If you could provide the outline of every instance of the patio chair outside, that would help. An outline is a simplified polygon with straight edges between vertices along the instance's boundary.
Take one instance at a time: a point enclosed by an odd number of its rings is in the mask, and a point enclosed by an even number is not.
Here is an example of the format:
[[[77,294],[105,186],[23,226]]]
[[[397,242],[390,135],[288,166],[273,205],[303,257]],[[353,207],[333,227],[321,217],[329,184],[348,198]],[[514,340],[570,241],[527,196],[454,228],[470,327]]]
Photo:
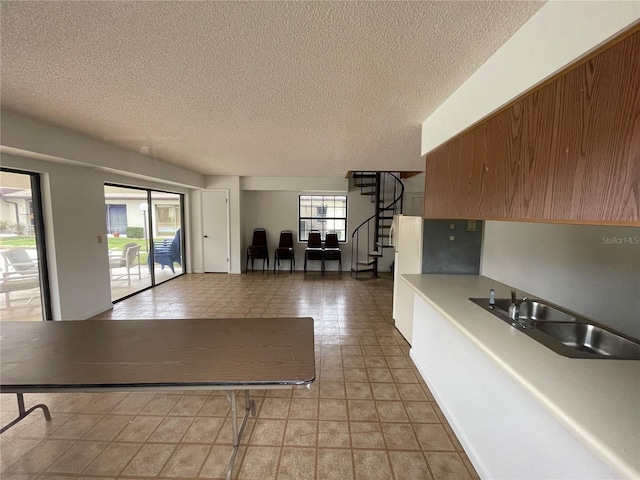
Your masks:
[[[181,266],[181,230],[177,229],[174,238],[171,242],[166,241],[161,244],[154,247],[154,262],[160,264],[162,270],[166,266],[170,268],[173,273],[175,273],[174,262]]]
[[[5,272],[12,272],[22,275],[38,275],[38,265],[29,255],[25,248],[12,248],[12,249],[1,252],[4,262]]]
[[[131,268],[138,266],[138,277],[141,278],[141,271],[139,254],[141,246],[136,243],[127,243],[123,248],[122,255],[119,257],[110,259],[110,267],[112,271],[112,279],[117,279],[122,278],[126,275],[128,280],[128,284],[131,284]],[[126,273],[122,274],[116,274],[114,277],[113,269],[122,268],[126,268]]]
[[[7,308],[11,307],[10,293],[25,290],[34,290],[40,288],[39,270],[38,265],[29,255],[25,248],[15,248],[0,252],[4,262],[2,277],[0,280],[0,293],[5,294],[5,303]],[[35,292],[28,300],[28,304],[32,299],[37,297],[40,294]]]

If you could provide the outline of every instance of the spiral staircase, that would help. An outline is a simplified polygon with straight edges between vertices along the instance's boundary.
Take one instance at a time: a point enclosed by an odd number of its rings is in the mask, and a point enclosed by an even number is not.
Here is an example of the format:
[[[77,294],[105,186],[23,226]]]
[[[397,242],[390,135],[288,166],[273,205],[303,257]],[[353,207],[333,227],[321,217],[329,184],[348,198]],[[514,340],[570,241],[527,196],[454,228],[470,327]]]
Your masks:
[[[351,274],[357,278],[360,273],[370,272],[374,277],[378,275],[378,261],[387,251],[393,256],[393,247],[390,243],[390,230],[393,220],[393,216],[402,212],[402,203],[404,188],[399,173],[385,172],[352,172],[351,176],[354,181],[354,186],[360,188],[360,193],[371,197],[371,202],[375,204],[375,213],[359,225],[353,232],[351,242]]]

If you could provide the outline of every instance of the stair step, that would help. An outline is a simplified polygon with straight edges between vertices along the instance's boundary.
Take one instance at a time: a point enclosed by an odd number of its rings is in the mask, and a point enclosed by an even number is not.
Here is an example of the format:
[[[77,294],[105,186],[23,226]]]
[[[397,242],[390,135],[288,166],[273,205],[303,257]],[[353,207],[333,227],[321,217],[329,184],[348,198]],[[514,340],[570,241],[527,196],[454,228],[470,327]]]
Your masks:
[[[383,252],[377,251],[373,251],[368,253],[369,257],[381,257],[383,254]]]
[[[354,179],[357,178],[376,178],[376,173],[366,172],[354,172],[352,176]]]
[[[381,240],[376,241],[376,246],[385,247],[393,247],[393,245],[390,245],[389,242],[386,242],[382,240],[384,239],[379,239]],[[388,238],[390,237],[385,237]]]
[[[374,267],[360,268],[355,267],[354,269],[352,266],[351,271],[354,272],[365,272],[374,271]]]
[[[375,195],[375,192],[371,192],[367,191],[365,192],[361,192],[361,195],[367,195],[371,196]]]
[[[366,187],[375,187],[376,185],[376,183],[375,182],[371,182],[363,183],[355,182],[354,185],[356,187],[361,187],[359,188]]]

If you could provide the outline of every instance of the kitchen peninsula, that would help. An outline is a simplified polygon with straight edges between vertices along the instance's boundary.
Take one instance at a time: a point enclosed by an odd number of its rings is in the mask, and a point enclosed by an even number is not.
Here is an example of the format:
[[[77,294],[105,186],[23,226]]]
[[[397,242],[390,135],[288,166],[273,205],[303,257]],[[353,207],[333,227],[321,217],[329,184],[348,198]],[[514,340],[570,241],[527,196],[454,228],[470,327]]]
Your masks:
[[[496,297],[508,297],[511,287],[486,277],[469,275],[422,275],[402,275],[400,280],[410,286],[414,293],[413,327],[411,356],[434,395],[477,470],[483,478],[640,478],[640,361],[625,360],[574,359],[560,356],[471,302],[469,297],[488,297],[490,288],[496,289]],[[532,296],[520,291],[517,296]]]

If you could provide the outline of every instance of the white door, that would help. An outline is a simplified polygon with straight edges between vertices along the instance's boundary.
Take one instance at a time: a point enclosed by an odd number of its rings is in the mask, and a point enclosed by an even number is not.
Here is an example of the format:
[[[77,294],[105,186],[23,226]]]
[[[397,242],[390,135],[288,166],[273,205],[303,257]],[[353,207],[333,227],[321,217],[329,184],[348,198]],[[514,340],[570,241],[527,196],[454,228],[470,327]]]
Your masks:
[[[204,268],[204,272],[229,272],[229,229],[228,206],[227,191],[202,191],[203,238],[203,246]]]

